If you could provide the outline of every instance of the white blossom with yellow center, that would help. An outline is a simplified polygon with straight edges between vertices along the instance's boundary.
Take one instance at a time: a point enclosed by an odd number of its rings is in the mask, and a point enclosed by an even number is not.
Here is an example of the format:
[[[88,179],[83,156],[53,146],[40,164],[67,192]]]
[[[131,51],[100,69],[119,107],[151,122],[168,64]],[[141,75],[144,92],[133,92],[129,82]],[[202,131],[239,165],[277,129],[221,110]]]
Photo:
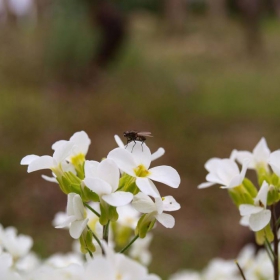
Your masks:
[[[126,149],[121,148],[117,148],[113,150],[108,154],[108,158],[113,160],[121,170],[131,176],[136,178],[136,184],[141,191],[147,195],[155,197],[161,197],[158,190],[152,181],[152,180],[160,182],[174,188],[178,188],[180,183],[180,177],[177,171],[173,168],[169,166],[164,165],[156,167],[150,168],[152,157],[150,150],[145,143],[142,143],[139,141],[131,142],[128,144]]]

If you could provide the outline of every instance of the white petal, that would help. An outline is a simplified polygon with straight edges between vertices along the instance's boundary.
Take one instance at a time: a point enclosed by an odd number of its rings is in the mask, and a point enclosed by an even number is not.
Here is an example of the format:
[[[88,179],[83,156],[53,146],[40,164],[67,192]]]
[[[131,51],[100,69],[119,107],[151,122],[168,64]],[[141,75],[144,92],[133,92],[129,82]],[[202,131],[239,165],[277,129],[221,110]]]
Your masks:
[[[270,154],[270,150],[267,145],[265,138],[261,138],[261,139],[256,146],[253,151],[253,154],[256,162],[261,163],[267,164],[269,159]]]
[[[81,197],[77,194],[76,194],[73,199],[73,204],[75,216],[77,220],[83,220],[84,218],[84,208],[83,203]]]
[[[236,162],[232,160],[228,159],[222,159],[222,160],[218,169],[217,167],[216,173],[217,175],[223,183],[223,185],[228,186],[230,185],[230,182],[234,179],[232,178],[236,178],[236,176],[240,174],[238,166]]]
[[[136,141],[136,145],[133,141],[128,144],[126,149],[131,153],[137,166],[142,165],[144,165],[146,169],[149,169],[151,162],[151,154],[150,150],[145,143],[141,143],[140,141]]]
[[[225,185],[226,183],[222,180],[221,179],[217,174],[213,172],[214,173],[211,173],[207,174],[206,179],[208,181],[212,183],[213,184]]]
[[[202,184],[198,185],[198,189],[208,188],[209,187],[214,185],[216,183],[208,182],[203,182],[205,183],[200,183]]]
[[[254,169],[255,167],[253,154],[251,152],[245,151],[237,151],[236,153],[236,157],[237,161],[241,164],[243,163],[245,159],[249,159],[250,160],[250,164],[248,166],[249,169]]]
[[[94,260],[89,261],[86,266],[86,270],[84,279],[91,280],[109,280],[114,279],[116,278],[116,274],[115,267],[112,265],[115,263],[111,263],[107,258],[98,255],[94,257]]]
[[[160,195],[154,183],[148,178],[144,178],[138,177],[136,180],[136,184],[137,186],[141,191],[142,192],[153,197],[160,197]]]
[[[244,159],[242,165],[242,169],[239,175],[234,177],[231,181],[227,187],[229,188],[233,188],[237,186],[241,185],[245,177],[246,172],[248,168],[248,166],[250,163],[250,159]]]
[[[85,173],[85,177],[97,177],[97,171],[99,164],[100,163],[96,161],[92,161],[86,160],[85,162],[84,169]]]
[[[72,238],[77,239],[80,237],[88,222],[88,219],[85,220],[77,221],[72,222],[70,226],[70,230],[69,231]]]
[[[256,214],[251,215],[249,219],[249,223],[250,227],[253,231],[258,231],[262,229],[270,222],[271,216],[271,211],[266,209]]]
[[[121,206],[123,206],[128,204],[132,201],[133,197],[133,194],[128,192],[125,192],[119,191],[111,194],[105,195],[102,196],[102,199],[108,203],[108,204],[116,207]]]
[[[118,135],[114,135],[114,138],[117,144],[120,148],[124,148],[125,146],[123,142],[119,136]]]
[[[155,204],[157,209],[157,213],[160,214],[163,212],[163,202],[161,197],[156,197],[155,200]]]
[[[166,211],[175,211],[180,209],[181,207],[179,203],[175,200],[173,196],[165,196],[165,198],[164,196],[162,200],[163,202],[163,210]]]
[[[58,183],[56,177],[52,177],[44,175],[41,175],[41,177],[45,180],[49,182],[56,183]]]
[[[173,216],[169,214],[162,213],[162,214],[157,215],[156,217],[157,221],[161,223],[164,227],[169,228],[173,228],[175,224],[175,220]]]
[[[240,219],[239,224],[243,226],[249,226],[249,221],[250,215],[246,216],[244,216]]]
[[[214,171],[216,171],[216,170],[220,165],[222,161],[222,159],[218,158],[212,158],[210,159],[206,162],[204,166],[207,171],[211,173]]]
[[[118,188],[120,173],[118,167],[114,161],[110,159],[105,159],[99,164],[98,169],[98,177],[102,179],[109,184],[112,188],[112,192],[114,192]]]
[[[262,207],[266,208],[267,202],[267,197],[269,189],[269,186],[267,182],[265,181],[263,181],[262,185],[258,193],[258,194],[254,200],[256,205],[259,206],[264,206]],[[260,201],[262,205],[258,205],[260,204]]]
[[[60,141],[56,141],[52,146],[52,150],[55,150],[62,146],[69,141],[63,140],[58,140]]]
[[[38,158],[40,157],[37,155],[28,155],[26,156],[21,160],[20,164],[23,165],[28,165],[33,161]]]
[[[55,228],[62,228],[66,227],[70,225],[70,223],[74,222],[76,219],[76,217],[74,216],[68,216],[64,221],[56,225]]]
[[[129,258],[122,254],[118,254],[116,255],[115,256],[115,261],[118,265],[117,271],[120,276],[121,277],[112,278],[112,280],[114,279],[125,280],[146,280],[145,277],[147,274],[147,268],[142,265],[136,261]]]
[[[151,155],[151,160],[153,161],[161,157],[165,154],[165,152],[164,148],[160,147],[158,150]]]
[[[132,202],[132,206],[138,211],[142,213],[149,213],[153,212],[157,210],[156,207],[155,203],[153,202],[151,198],[143,193],[142,194],[141,192],[136,195],[135,195],[133,200]]]
[[[72,149],[75,143],[67,141],[66,142],[58,147],[54,152],[53,157],[56,162],[59,163],[66,159],[71,153]]]
[[[280,176],[280,151],[278,151],[280,150],[276,151],[270,154],[269,161],[269,163],[274,173],[278,176]]]
[[[86,155],[88,151],[89,146],[91,143],[91,141],[88,136],[86,132],[85,131],[81,131],[73,134],[73,135],[70,139],[71,142],[76,143],[74,144],[78,147],[78,151],[83,154]]]
[[[49,168],[54,167],[54,162],[52,157],[50,156],[41,156],[30,163],[28,167],[27,172],[31,172],[44,169],[51,169]]]
[[[120,169],[126,173],[134,177],[135,177],[135,173],[133,169],[137,167],[137,165],[133,158],[132,154],[125,149],[120,148],[116,148],[109,153],[107,157],[108,159],[112,159],[117,165],[119,168]]]
[[[75,215],[74,206],[74,201],[73,201],[76,194],[77,193],[69,193],[67,196],[67,207],[66,211],[68,216],[73,216]]]
[[[240,214],[241,216],[245,216],[255,214],[260,212],[263,211],[264,208],[248,204],[241,204],[239,207]]]
[[[169,186],[174,188],[178,188],[181,180],[180,181],[180,177],[177,171],[173,168],[169,166],[160,166],[156,167],[149,169],[150,174],[147,176],[151,179],[165,184]]]
[[[112,191],[112,187],[106,182],[105,181],[98,178],[93,178],[89,177],[84,179],[84,182],[87,187],[94,192],[99,196],[105,195],[106,194],[110,194]]]

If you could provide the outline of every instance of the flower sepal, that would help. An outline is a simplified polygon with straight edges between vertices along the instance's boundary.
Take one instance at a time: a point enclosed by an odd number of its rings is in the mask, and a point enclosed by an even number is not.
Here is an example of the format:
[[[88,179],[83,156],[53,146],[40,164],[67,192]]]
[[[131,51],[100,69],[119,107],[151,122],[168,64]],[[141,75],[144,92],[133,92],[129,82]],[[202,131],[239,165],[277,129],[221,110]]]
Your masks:
[[[118,219],[118,214],[116,209],[117,208],[108,204],[104,201],[101,200],[100,207],[101,214],[100,217],[99,221],[102,226],[107,225],[109,221],[116,222]]]
[[[125,173],[124,173],[120,179],[119,182],[119,186],[118,190],[123,190],[121,191],[129,192],[135,195],[139,192],[139,189],[136,184],[136,178],[129,175]]]
[[[81,194],[81,180],[71,172],[64,172],[62,176],[60,177],[61,178],[57,177],[57,180],[61,189],[65,194],[74,193]]]
[[[263,181],[270,182],[271,176],[270,172],[269,171],[266,167],[261,165],[262,166],[258,166],[256,169],[258,180],[259,185],[262,185]]]
[[[99,196],[94,192],[87,187],[82,185],[84,184],[82,182],[81,185],[81,196],[83,201],[86,202],[92,201],[95,202],[99,202],[100,200],[99,201]]]
[[[88,230],[84,230],[84,232],[82,234],[79,239],[80,243],[80,249],[83,254],[90,252],[92,253],[96,251],[96,248],[94,244],[93,245],[93,240],[92,233],[87,229]]]
[[[153,229],[154,226],[156,221],[155,214],[156,213],[152,213],[154,212],[142,215],[137,224],[137,226],[135,230],[135,235],[139,234],[140,239],[141,238],[145,238],[148,232]]]
[[[255,232],[255,236],[256,242],[258,245],[263,245],[265,243],[266,239],[270,242],[272,242],[274,240],[274,236],[272,231],[271,228],[270,224],[267,224],[266,227],[259,231]]]
[[[237,207],[238,207],[242,204],[254,204],[254,201],[252,196],[251,193],[249,193],[252,191],[250,186],[250,192],[245,187],[243,184],[239,186],[231,189],[229,189],[229,194],[232,200]],[[250,184],[247,184],[247,188],[249,185]]]
[[[275,204],[280,200],[280,196],[279,192],[277,188],[273,186],[270,186],[270,187],[267,197],[267,205],[271,205]]]
[[[247,178],[245,178],[242,183],[243,186],[252,197],[256,197],[258,192],[258,191],[254,184]]]

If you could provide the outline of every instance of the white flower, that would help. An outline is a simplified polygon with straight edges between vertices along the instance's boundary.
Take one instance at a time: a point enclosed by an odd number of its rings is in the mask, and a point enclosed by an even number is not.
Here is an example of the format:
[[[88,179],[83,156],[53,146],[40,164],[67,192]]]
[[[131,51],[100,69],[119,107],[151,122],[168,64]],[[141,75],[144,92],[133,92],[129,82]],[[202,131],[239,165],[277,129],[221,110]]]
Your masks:
[[[117,191],[118,187],[120,174],[117,166],[113,160],[109,159],[105,159],[99,163],[95,162],[90,162],[86,161],[85,166],[85,171],[86,177],[84,180],[85,185],[99,196],[100,200],[103,200],[110,205],[117,207],[118,206],[122,206],[130,203],[134,196],[130,192]]]
[[[179,272],[178,272],[170,276],[169,280],[200,280],[202,279],[199,273],[194,271],[188,270],[184,270]]]
[[[5,232],[3,237],[2,235],[3,241],[2,239],[3,245],[3,246],[6,250],[8,252],[16,259],[23,257],[28,254],[33,244],[33,242],[32,238],[26,235],[21,234],[17,236],[17,230],[13,227],[9,227],[5,229]]]
[[[148,274],[147,268],[143,266],[137,262],[130,259],[123,254],[116,254],[112,251],[106,246],[104,246],[106,251],[106,257],[102,256],[95,256],[95,258],[87,263],[85,276],[84,279],[91,280],[110,280],[123,279],[132,280],[130,279],[137,280],[160,280],[158,276]]]
[[[73,193],[69,193],[71,194],[68,194],[67,209],[67,213],[68,217],[61,224],[56,226],[56,228],[63,228],[69,226],[70,230],[70,234],[72,238],[77,239],[80,237],[87,224],[88,220],[86,217],[83,204],[81,197],[77,194]]]
[[[21,160],[21,165],[28,165],[28,167],[27,172],[31,172],[44,169],[50,169],[54,172],[60,174],[64,171],[69,171],[65,169],[69,168],[68,167],[66,160],[71,153],[74,145],[75,144],[71,142],[67,142],[62,145],[59,146],[55,151],[53,155],[53,157],[46,155],[45,156],[29,155],[25,157]],[[72,167],[69,167],[71,171],[72,171]]]
[[[150,263],[152,259],[152,256],[148,248],[149,247],[153,237],[154,236],[150,233],[148,233],[145,238],[141,238],[132,244],[131,248],[129,251],[129,256],[136,260],[139,260],[143,265],[148,266]]]
[[[28,272],[32,271],[39,266],[40,262],[40,261],[36,254],[32,252],[17,261],[15,265],[16,269],[21,272]]]
[[[180,209],[180,204],[176,202],[174,198],[171,196],[167,196],[162,198],[156,197],[154,202],[150,197],[145,194],[140,192],[136,195],[135,195],[133,200],[132,205],[136,210],[142,213],[149,214],[150,212],[153,217],[160,223],[165,227],[168,228],[173,228],[175,224],[175,220],[173,216],[169,214],[163,213],[163,211],[175,211],[179,209]]]
[[[248,151],[234,151],[234,155],[239,163],[243,164],[243,161],[249,159],[250,162],[248,166],[248,169],[257,169],[261,167],[264,167],[267,171],[268,169],[268,163],[270,154],[270,150],[267,145],[265,138],[261,138],[261,139],[255,147],[252,153]]]
[[[269,160],[269,164],[271,167],[273,171],[276,175],[280,177],[280,150],[276,151],[270,154]]]
[[[153,161],[161,157],[165,154],[165,152],[164,148],[160,147],[157,151],[151,154],[151,160]],[[117,144],[120,148],[125,148],[125,145],[121,139],[118,135],[114,135],[115,140]]]
[[[233,261],[229,261],[217,258],[215,259],[214,259],[209,263],[207,268],[203,271],[203,275],[202,279],[213,280],[239,280],[240,278],[240,274],[238,274],[238,271],[236,265]]]
[[[239,264],[245,272],[250,266],[252,266],[254,261],[255,255],[256,250],[255,245],[251,244],[248,244],[242,249],[238,255],[237,260]]]
[[[66,267],[72,264],[83,265],[83,260],[81,254],[70,253],[66,254],[61,254],[57,253],[48,258],[45,263],[50,266],[56,268],[61,268]]]
[[[131,176],[136,178],[136,184],[141,191],[146,194],[155,197],[161,197],[156,187],[152,181],[153,180],[163,183],[169,186],[174,188],[178,188],[180,183],[180,177],[177,171],[173,168],[169,166],[162,166],[154,167],[149,169],[152,159],[150,149],[143,143],[136,141],[136,145],[132,142],[128,144],[127,149],[117,148],[113,150],[108,154],[108,158],[114,160],[119,168],[124,172]],[[133,152],[130,152],[134,144]]]
[[[249,160],[244,160],[242,164],[242,169],[240,173],[238,166],[234,160],[228,159],[213,158],[208,160],[205,165],[205,169],[209,172],[206,177],[207,182],[200,184],[197,188],[206,188],[216,184],[222,185],[222,188],[233,188],[241,185],[243,180],[244,180],[247,169],[248,163],[249,165]]]
[[[13,262],[13,257],[8,253],[4,253],[0,254],[0,279],[7,280],[20,280],[22,279],[18,273],[14,272],[12,268]]]
[[[250,228],[254,231],[258,231],[262,229],[270,222],[271,216],[271,211],[267,209],[266,210],[267,200],[267,195],[269,190],[269,186],[266,181],[264,181],[259,191],[257,196],[254,200],[254,205],[247,204],[243,204],[239,206],[239,209],[241,216],[249,217],[249,224]]]
[[[64,140],[60,140],[56,142],[52,145],[52,149],[55,151],[68,142],[73,143],[73,148],[70,155],[69,154],[68,160],[71,162],[75,161],[76,159],[80,157],[83,159],[84,159],[88,151],[89,146],[91,143],[91,141],[88,136],[86,132],[82,131],[81,131],[73,134],[69,140],[69,141]]]
[[[137,223],[140,217],[139,212],[134,209],[129,203],[128,205],[122,206],[117,208],[117,210],[119,217],[117,221],[120,225],[132,228],[133,229],[135,229],[137,225]]]

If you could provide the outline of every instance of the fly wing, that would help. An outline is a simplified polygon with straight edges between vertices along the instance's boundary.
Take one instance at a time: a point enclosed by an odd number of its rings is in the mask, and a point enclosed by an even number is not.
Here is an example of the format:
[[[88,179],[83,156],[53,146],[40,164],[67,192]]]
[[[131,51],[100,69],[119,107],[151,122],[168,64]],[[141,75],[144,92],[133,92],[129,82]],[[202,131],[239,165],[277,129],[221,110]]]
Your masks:
[[[137,132],[137,135],[140,136],[149,137],[153,137],[151,134],[151,132],[144,132],[140,131],[142,132]]]

